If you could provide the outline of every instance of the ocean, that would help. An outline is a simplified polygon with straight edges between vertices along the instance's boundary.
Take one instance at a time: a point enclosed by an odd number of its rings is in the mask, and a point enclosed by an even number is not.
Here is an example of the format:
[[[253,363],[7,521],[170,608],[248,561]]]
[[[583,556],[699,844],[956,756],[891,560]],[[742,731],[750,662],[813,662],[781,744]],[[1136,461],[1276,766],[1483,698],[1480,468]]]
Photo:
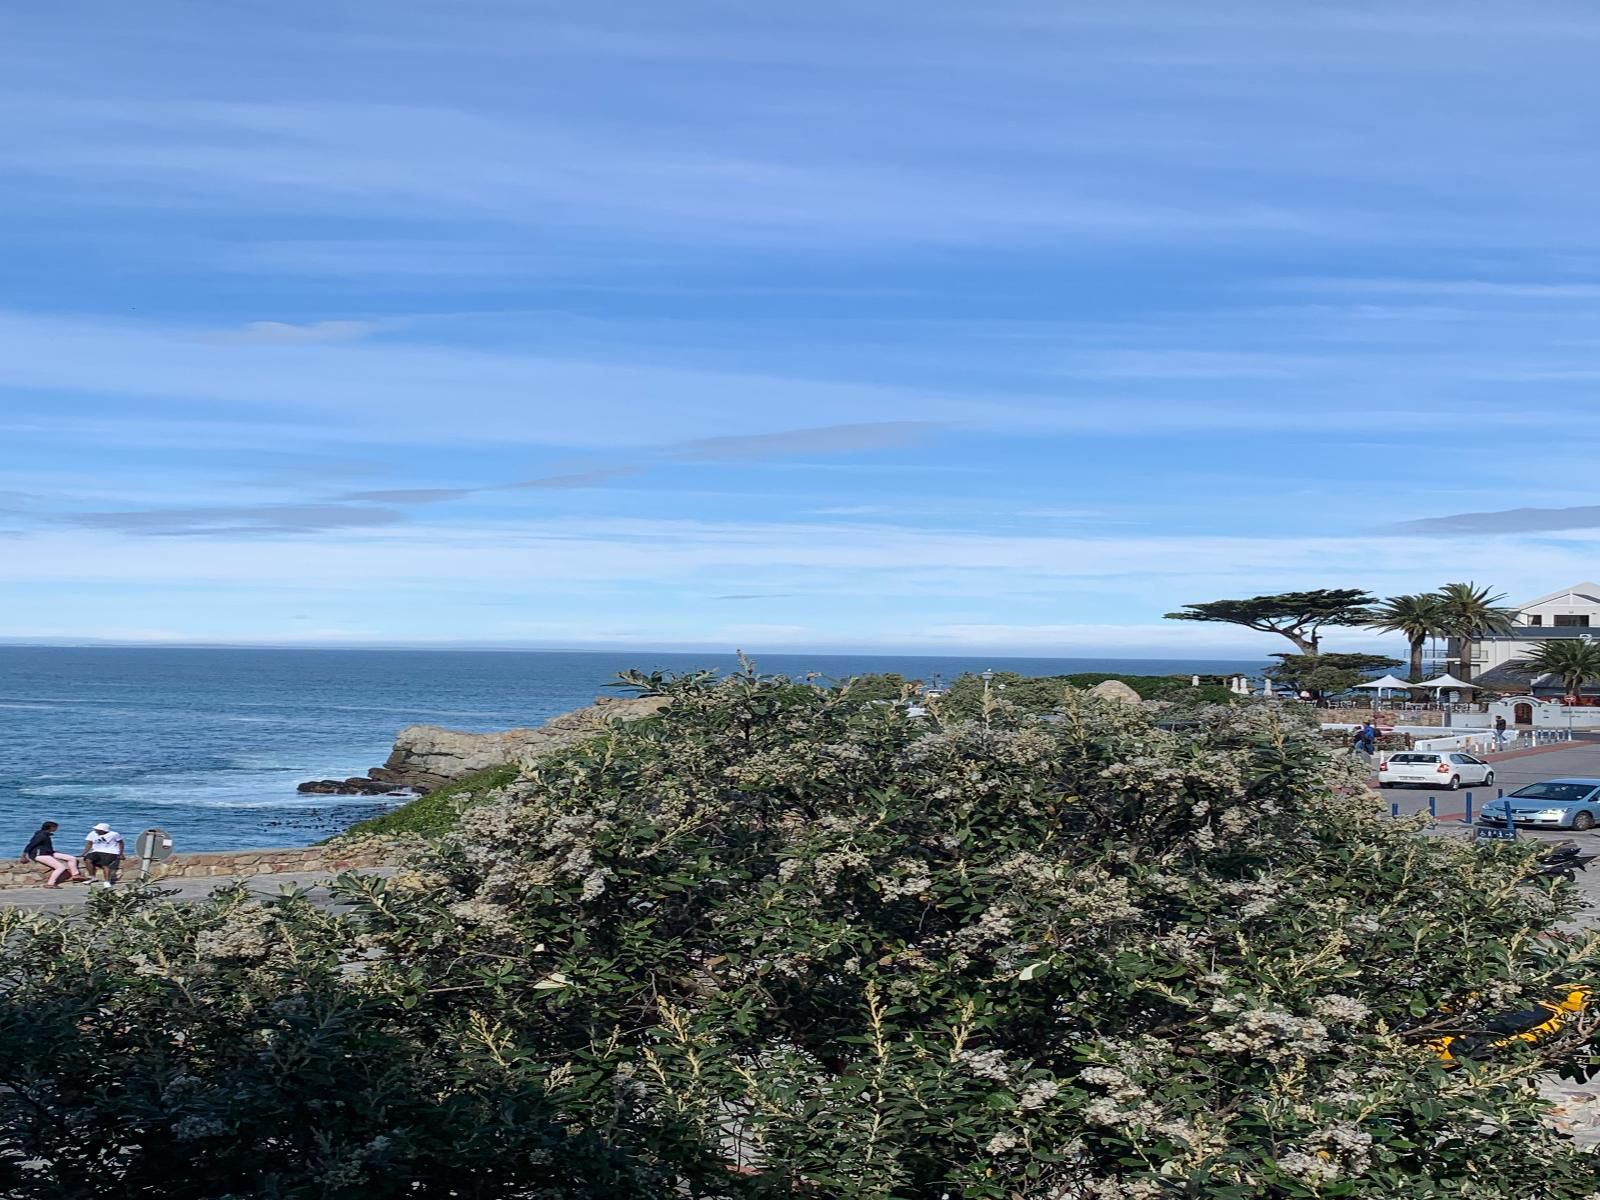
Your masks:
[[[530,725],[592,701],[622,669],[735,669],[734,658],[712,653],[219,649],[0,646],[0,852],[18,853],[42,820],[59,821],[63,846],[76,848],[90,825],[104,819],[130,839],[144,828],[164,828],[182,851],[306,845],[395,803],[366,797],[301,796],[295,786],[305,780],[360,775],[385,760],[397,729],[418,722],[480,732]],[[794,675],[812,671],[834,678],[885,670],[924,680],[991,668],[1032,675],[1100,671],[1144,674],[1258,672],[1261,664],[1239,661],[963,658],[817,655],[762,655],[761,670]]]

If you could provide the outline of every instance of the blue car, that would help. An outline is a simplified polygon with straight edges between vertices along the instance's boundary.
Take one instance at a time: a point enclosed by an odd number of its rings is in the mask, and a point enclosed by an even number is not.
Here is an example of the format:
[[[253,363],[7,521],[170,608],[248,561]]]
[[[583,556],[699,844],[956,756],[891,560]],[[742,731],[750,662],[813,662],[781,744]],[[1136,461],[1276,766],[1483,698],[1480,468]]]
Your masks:
[[[1595,828],[1600,822],[1600,778],[1565,778],[1529,784],[1499,800],[1488,801],[1479,817],[1479,824],[1504,827],[1506,823],[1505,803],[1509,801],[1513,821],[1517,826],[1564,829],[1583,831]]]

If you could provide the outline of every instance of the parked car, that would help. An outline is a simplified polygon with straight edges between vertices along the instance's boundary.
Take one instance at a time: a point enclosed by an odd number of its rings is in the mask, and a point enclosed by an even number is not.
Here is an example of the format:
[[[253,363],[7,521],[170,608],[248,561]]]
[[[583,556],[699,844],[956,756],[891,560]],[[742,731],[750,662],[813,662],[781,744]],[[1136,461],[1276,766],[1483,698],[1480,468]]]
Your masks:
[[[1567,778],[1539,782],[1525,786],[1503,798],[1510,804],[1512,821],[1518,826],[1571,829],[1580,831],[1593,829],[1600,820],[1600,778]],[[1479,815],[1479,824],[1504,827],[1506,823],[1506,811],[1501,801],[1497,800],[1484,805]]]
[[[1495,775],[1492,765],[1471,754],[1460,752],[1400,751],[1380,756],[1378,775],[1380,787],[1386,788],[1401,785],[1413,785],[1454,790],[1466,785],[1486,785],[1494,783]]]

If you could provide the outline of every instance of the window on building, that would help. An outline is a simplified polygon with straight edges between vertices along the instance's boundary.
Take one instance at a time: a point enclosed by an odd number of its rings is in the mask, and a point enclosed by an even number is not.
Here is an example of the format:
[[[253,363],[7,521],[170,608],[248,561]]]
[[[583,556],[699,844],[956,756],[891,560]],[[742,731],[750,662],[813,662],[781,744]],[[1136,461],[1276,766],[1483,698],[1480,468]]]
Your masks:
[[[1590,623],[1589,615],[1555,615],[1553,624],[1558,627],[1588,627]]]
[[[1542,626],[1543,622],[1542,615],[1532,615],[1527,618],[1527,624],[1530,626]]]

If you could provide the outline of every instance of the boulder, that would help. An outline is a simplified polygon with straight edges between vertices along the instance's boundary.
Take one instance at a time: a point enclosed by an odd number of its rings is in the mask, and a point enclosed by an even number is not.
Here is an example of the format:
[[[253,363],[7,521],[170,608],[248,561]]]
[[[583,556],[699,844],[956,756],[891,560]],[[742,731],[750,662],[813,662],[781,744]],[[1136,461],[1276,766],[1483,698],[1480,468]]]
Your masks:
[[[300,785],[299,791],[322,794],[388,794],[401,787],[427,793],[463,776],[518,762],[569,745],[602,730],[608,723],[638,719],[658,712],[669,700],[661,697],[601,697],[595,705],[555,716],[542,726],[485,733],[458,731],[430,725],[412,725],[401,730],[384,765],[370,769],[365,777],[342,781],[314,781]]]
[[[368,777],[351,777],[343,780],[328,779],[309,781],[299,784],[296,790],[303,794],[346,795],[388,795],[393,794],[396,784]]]
[[[1141,696],[1129,685],[1119,680],[1106,680],[1090,689],[1090,694],[1106,700],[1135,705],[1142,704]]]

